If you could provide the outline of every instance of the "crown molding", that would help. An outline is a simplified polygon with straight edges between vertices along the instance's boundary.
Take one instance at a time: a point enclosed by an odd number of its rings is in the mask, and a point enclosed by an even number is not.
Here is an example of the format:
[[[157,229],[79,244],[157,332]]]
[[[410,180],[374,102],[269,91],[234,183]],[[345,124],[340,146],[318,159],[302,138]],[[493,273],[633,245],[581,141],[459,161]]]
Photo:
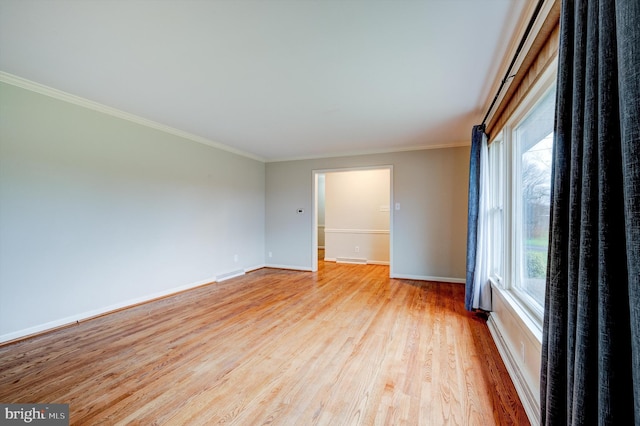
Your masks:
[[[0,70],[0,82],[8,84],[47,96],[89,109],[125,120],[192,141],[265,163],[264,158],[231,147],[188,132],[184,131],[114,108],[56,89],[49,87]]]
[[[288,157],[269,159],[264,160],[267,163],[283,162],[292,161],[311,160],[327,158],[332,158],[358,156],[399,153],[402,152],[416,151],[451,148],[466,147],[471,145],[471,140],[446,144],[426,145],[407,147],[401,147],[372,150],[363,150],[329,154],[310,156]]]
[[[265,163],[319,159],[367,155],[385,154],[402,152],[462,147],[469,146],[471,141],[465,141],[446,144],[427,145],[369,150],[364,150],[325,154],[313,156],[287,157],[270,159],[264,158],[194,134],[178,129],[84,98],[2,71],[0,71],[0,82],[8,84],[79,106],[122,119],[192,141]]]

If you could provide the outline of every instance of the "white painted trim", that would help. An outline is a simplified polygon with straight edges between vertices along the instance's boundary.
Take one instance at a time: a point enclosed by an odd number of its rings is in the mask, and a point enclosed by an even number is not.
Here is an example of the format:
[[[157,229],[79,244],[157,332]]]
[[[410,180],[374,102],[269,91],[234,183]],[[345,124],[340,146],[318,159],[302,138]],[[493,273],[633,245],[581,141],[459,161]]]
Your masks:
[[[264,264],[261,264],[249,267],[248,267],[244,269],[245,273],[247,273],[255,271],[259,269],[265,268],[266,265]]]
[[[379,265],[384,265],[389,266],[391,262],[387,261],[366,260],[366,264]],[[342,260],[339,260],[335,258],[325,258],[324,260],[325,262],[346,263],[354,263],[361,264],[361,262],[346,262]]]
[[[237,269],[239,270],[235,270],[225,273],[223,273],[219,275],[217,275],[216,280],[216,282],[220,282],[233,278],[245,275],[245,271],[242,269]]]
[[[405,279],[427,281],[443,282],[452,283],[460,283],[464,284],[466,282],[466,278],[439,277],[433,276],[413,275],[409,274],[392,274],[390,278],[399,279]]]
[[[367,263],[367,259],[365,258],[355,258],[341,257],[337,257],[336,259],[336,263],[357,264],[366,265]]]
[[[381,154],[422,150],[450,148],[469,146],[471,141],[465,141],[448,144],[429,145],[412,147],[402,147],[373,150],[363,150],[321,155],[271,159],[267,159],[197,135],[156,122],[139,116],[104,105],[97,102],[34,82],[12,74],[0,71],[0,81],[18,87],[38,93],[109,115],[123,119],[170,134],[252,159],[265,163],[341,157],[363,155]]]
[[[390,230],[360,229],[345,229],[329,228],[325,228],[325,233],[337,233],[360,234],[390,234]]]
[[[2,71],[0,71],[0,81],[21,88],[47,96],[115,117],[148,127],[189,140],[216,148],[262,162],[266,162],[264,158],[234,148],[166,125],[125,112],[72,94],[37,83]]]
[[[520,320],[523,327],[527,331],[535,338],[537,344],[541,344],[542,340],[542,321],[538,322],[538,320],[531,316],[529,310],[522,306],[518,299],[514,297],[511,290],[505,289],[501,286],[492,283],[492,292],[499,292],[501,297],[506,303],[508,308],[512,310],[514,315]]]
[[[311,271],[315,273],[318,269],[318,259],[319,237],[318,239],[319,231],[318,232],[319,225],[318,221],[319,189],[319,179],[320,173],[312,171],[312,181],[311,196],[312,204],[311,202],[312,218],[311,229],[312,233],[311,254]]]
[[[536,78],[536,80],[527,91],[527,94],[521,99],[519,104],[507,119],[504,127],[511,130],[519,125],[528,115],[532,113],[532,109],[541,101],[541,99],[550,88],[555,85],[557,80],[558,60],[557,54],[546,66],[546,67]]]
[[[400,147],[383,149],[369,150],[362,150],[339,153],[312,156],[286,157],[263,160],[267,163],[292,161],[307,160],[342,157],[359,156],[367,155],[384,154],[425,150],[467,147],[472,143],[469,140],[445,144],[424,145],[409,147]]]
[[[266,264],[265,267],[268,268],[279,269],[294,270],[299,271],[312,272],[312,269],[308,267],[295,266],[291,265],[271,264]]]
[[[52,330],[58,328],[66,326],[126,308],[182,292],[183,291],[210,284],[217,282],[214,277],[204,280],[155,293],[128,300],[118,303],[67,317],[24,329],[9,333],[0,336],[0,343],[7,342]]]
[[[390,262],[388,261],[383,261],[371,260],[367,260],[367,264],[378,265],[384,265],[389,266],[390,264]]]
[[[312,191],[311,195],[312,203],[312,234],[311,238],[312,264],[310,270],[314,272],[317,271],[318,265],[317,247],[318,243],[318,225],[317,221],[318,199],[318,175],[327,173],[351,171],[370,170],[389,170],[390,185],[389,194],[389,206],[394,206],[394,169],[393,165],[374,165],[370,166],[312,170]],[[391,278],[393,277],[394,253],[393,235],[394,219],[394,209],[390,207],[389,216],[389,273]],[[331,261],[326,258],[325,261]],[[327,232],[325,227],[325,233]]]
[[[487,325],[503,361],[508,371],[518,395],[522,403],[531,425],[540,424],[540,406],[539,402],[524,376],[516,359],[515,351],[503,337],[501,331],[502,327],[498,318],[490,314]]]

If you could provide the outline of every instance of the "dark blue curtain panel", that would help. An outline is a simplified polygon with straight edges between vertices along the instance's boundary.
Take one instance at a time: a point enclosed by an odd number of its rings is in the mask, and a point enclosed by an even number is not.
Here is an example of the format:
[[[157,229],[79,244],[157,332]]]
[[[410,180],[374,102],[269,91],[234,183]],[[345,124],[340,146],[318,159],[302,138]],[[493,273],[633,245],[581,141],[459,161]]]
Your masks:
[[[559,49],[549,251],[542,349],[541,382],[541,422],[546,425],[640,425],[640,60],[640,0],[595,0],[581,1],[563,0],[560,21],[560,45]]]

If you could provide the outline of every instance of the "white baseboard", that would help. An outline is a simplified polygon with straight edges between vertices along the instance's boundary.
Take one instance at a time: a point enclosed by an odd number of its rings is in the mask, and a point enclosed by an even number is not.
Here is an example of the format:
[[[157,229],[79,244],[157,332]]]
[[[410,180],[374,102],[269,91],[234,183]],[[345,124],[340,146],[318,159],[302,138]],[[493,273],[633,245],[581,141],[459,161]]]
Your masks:
[[[247,273],[260,269],[264,268],[267,266],[264,264],[260,264],[254,266],[248,267],[244,269],[245,273]]]
[[[384,265],[389,266],[390,264],[390,262],[388,261],[383,261],[371,260],[367,260],[367,264],[380,265]]]
[[[350,262],[343,260],[339,260],[342,258],[326,258],[325,256],[324,261],[327,262],[345,263],[364,264],[385,265],[389,266],[391,262],[387,261],[366,260],[363,262]]]
[[[363,258],[353,258],[341,257],[337,257],[336,259],[336,263],[358,264],[362,264],[365,265],[367,264],[367,259]]]
[[[53,330],[59,328],[67,326],[115,311],[178,293],[204,285],[218,282],[248,273],[265,267],[264,263],[236,271],[232,274],[223,274],[193,283],[173,288],[163,291],[111,305],[105,307],[60,319],[6,334],[0,336],[0,344]]]
[[[445,282],[450,283],[460,283],[464,284],[467,280],[463,278],[442,277],[432,276],[413,275],[407,274],[400,274],[392,273],[391,278],[416,280],[427,281]]]
[[[218,281],[216,277],[207,279],[136,298],[75,315],[52,321],[24,329],[0,335],[0,344],[23,338],[48,331],[58,328],[67,326],[125,308],[150,301],[204,285],[213,283]],[[266,267],[269,268],[293,270],[311,272],[312,268],[291,265],[269,264],[265,264],[246,268],[243,272],[248,272]],[[411,279],[418,280],[448,282],[460,282],[465,283],[464,279],[457,279],[441,277],[418,276],[397,274],[391,278]],[[221,277],[227,280],[233,276]],[[237,276],[242,275],[241,271],[237,271],[239,272]]]
[[[159,292],[128,300],[86,312],[41,324],[31,327],[2,335],[0,335],[0,343],[3,343],[27,337],[70,325],[129,307],[164,297],[201,286],[216,282],[215,278],[210,278],[193,283],[169,289]]]
[[[291,270],[304,271],[311,272],[313,268],[297,266],[289,265],[271,264],[267,264],[264,266],[268,268],[281,269],[286,269]]]
[[[233,278],[244,275],[246,270],[242,269],[237,269],[239,270],[235,270],[224,273],[216,276],[216,282],[220,282]]]
[[[490,332],[511,378],[531,424],[534,425],[540,424],[540,405],[532,390],[526,380],[518,362],[516,353],[504,338],[500,330],[502,325],[490,314],[487,323]]]

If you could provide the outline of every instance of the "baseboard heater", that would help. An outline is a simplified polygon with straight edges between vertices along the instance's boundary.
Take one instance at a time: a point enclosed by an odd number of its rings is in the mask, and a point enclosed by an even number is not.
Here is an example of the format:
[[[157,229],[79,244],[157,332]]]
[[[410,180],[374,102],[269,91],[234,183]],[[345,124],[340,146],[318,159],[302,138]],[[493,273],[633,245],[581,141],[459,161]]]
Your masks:
[[[245,271],[242,269],[238,269],[240,270],[236,270],[221,274],[217,276],[216,277],[216,282],[220,282],[229,279],[240,276],[245,274]]]
[[[355,258],[337,257],[336,260],[337,263],[361,264],[367,264],[367,259],[363,258]]]

